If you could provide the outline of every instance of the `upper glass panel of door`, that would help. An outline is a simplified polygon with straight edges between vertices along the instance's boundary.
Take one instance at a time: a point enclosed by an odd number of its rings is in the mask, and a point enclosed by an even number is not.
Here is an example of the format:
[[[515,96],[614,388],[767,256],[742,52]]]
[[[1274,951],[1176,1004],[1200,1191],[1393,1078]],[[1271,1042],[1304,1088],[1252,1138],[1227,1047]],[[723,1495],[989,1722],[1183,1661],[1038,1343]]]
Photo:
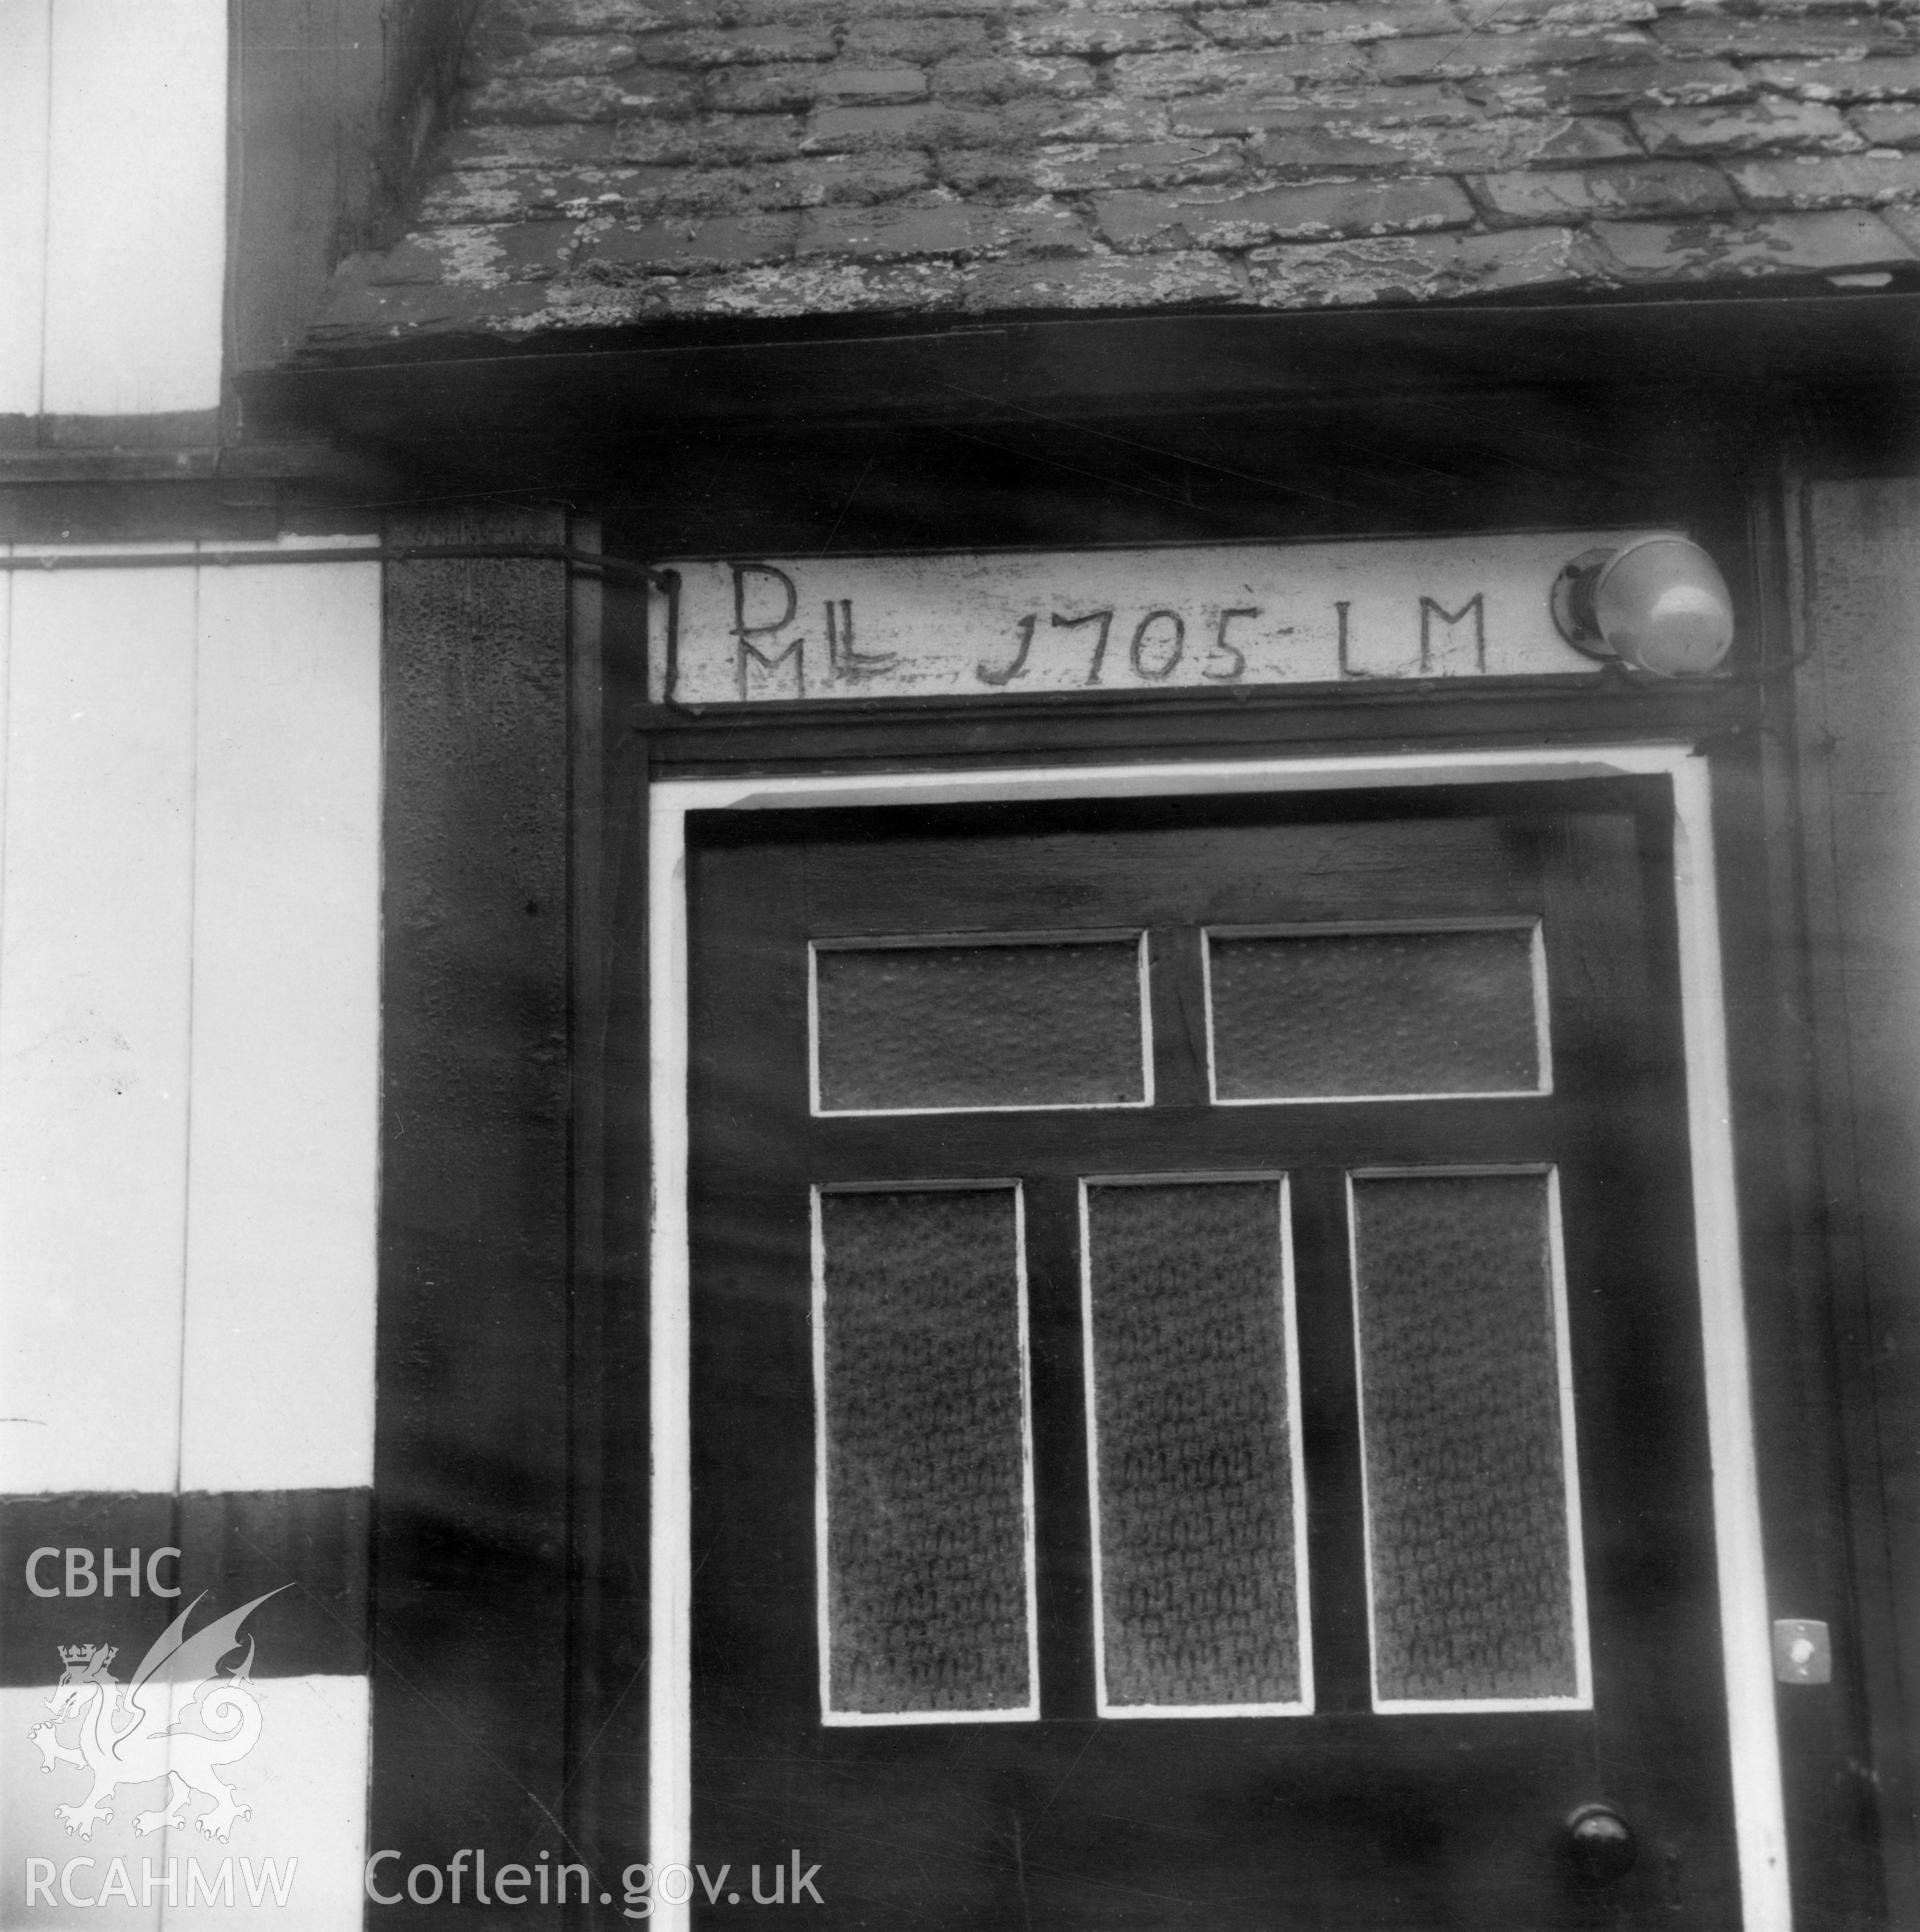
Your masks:
[[[1146,934],[1137,932],[969,935],[814,944],[810,951],[814,1113],[903,1113],[1148,1106],[1153,1099]]]
[[[1158,935],[1154,944],[1199,948],[1205,995],[1208,1096],[1220,1105],[1528,1096],[1553,1090],[1545,962],[1540,921],[1523,919],[1207,929]],[[812,1109],[817,1114],[889,1114],[1151,1107],[1154,1097],[1150,935],[1138,932],[980,934],[818,942],[810,949]]]
[[[1224,1104],[1547,1094],[1552,1086],[1544,949],[1537,919],[1452,925],[1386,926],[1297,926],[1248,930],[1209,929],[1203,936],[1212,1099]]]

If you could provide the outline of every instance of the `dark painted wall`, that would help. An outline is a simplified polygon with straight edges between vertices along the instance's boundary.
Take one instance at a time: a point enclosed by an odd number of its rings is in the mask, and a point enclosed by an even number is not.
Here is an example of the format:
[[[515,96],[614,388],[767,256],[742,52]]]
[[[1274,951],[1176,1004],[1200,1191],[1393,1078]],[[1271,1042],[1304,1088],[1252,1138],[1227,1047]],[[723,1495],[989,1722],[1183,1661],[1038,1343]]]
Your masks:
[[[495,1860],[574,1853],[558,1822],[564,1801],[569,1557],[570,1119],[567,572],[558,564],[504,559],[392,565],[387,580],[382,1188],[373,1562],[374,1775],[369,1844],[442,1864],[460,1846],[488,1847]],[[552,512],[478,511],[412,516],[389,525],[394,543],[542,543],[564,538],[564,522]]]
[[[1864,1584],[1857,1642],[1872,1721],[1872,1770],[1887,1838],[1891,1923],[1920,1923],[1920,1773],[1914,1747],[1915,1692],[1920,1685],[1920,1188],[1920,773],[1920,478],[1819,483],[1808,492],[1804,514],[1806,662],[1799,677],[1801,767],[1808,831],[1811,962],[1820,1015],[1827,1270],[1847,1399],[1855,1564]]]
[[[763,740],[734,721],[651,717],[622,681],[622,620],[610,596],[605,767],[593,743],[602,658],[583,621],[582,584],[553,562],[489,558],[392,566],[388,590],[385,1059],[379,1431],[374,1510],[374,1844],[442,1862],[461,1844],[584,1859],[597,1873],[644,1854],[644,1060],[640,845],[646,771],[824,757],[1003,755],[1017,747],[931,720],[855,748],[853,727],[792,725]],[[1920,1588],[1920,1404],[1900,1362],[1920,1341],[1912,1178],[1920,1131],[1920,921],[1905,912],[1920,857],[1919,700],[1898,685],[1920,599],[1920,484],[1831,487],[1813,498],[1813,657],[1802,675],[1804,778],[1812,865],[1815,1001],[1803,1010],[1781,995],[1774,970],[1793,949],[1794,784],[1762,827],[1762,744],[1791,756],[1767,679],[1716,691],[1596,692],[1584,732],[1709,734],[1717,746],[1760,1412],[1777,1613],[1831,1617],[1842,1661],[1875,1713],[1873,1768],[1896,1846],[1912,1822],[1901,1632],[1888,1608]],[[856,463],[816,444],[808,474],[759,441],[715,449],[609,515],[610,550],[652,556],[758,536],[767,549],[902,542],[1251,534],[1222,500],[1259,473],[1249,425],[1230,435],[1152,436],[1162,475],[1133,441],[1104,459],[1136,487],[1118,498],[1031,449],[971,451],[915,496],[927,448],[883,439]],[[1859,1814],[1851,1696],[1783,1692],[1800,1884],[1835,1926],[1880,1923]],[[1704,455],[1639,506],[1691,518],[1732,565],[1762,678],[1788,630],[1771,536],[1737,537],[1741,507],[1772,499],[1752,478],[1708,482]],[[1539,736],[1542,714],[1328,721],[1279,705],[1209,719],[1205,732],[1270,743],[1431,732]],[[553,543],[570,534],[560,512],[471,508],[393,521],[395,543]],[[1852,1551],[1832,1547],[1838,1509],[1820,1445],[1833,1431],[1820,1336],[1830,1308],[1850,1435]],[[1156,744],[1187,729],[1167,714],[1024,721],[1022,744]],[[1823,1069],[1824,1197],[1805,1210],[1791,1169],[1805,1117],[1796,1068]],[[1363,518],[1291,499],[1291,464],[1255,500],[1279,528]],[[1561,516],[1617,508],[1627,480],[1603,475],[1552,505]],[[1824,1218],[1835,1264],[1800,1268],[1797,1231]],[[1891,1923],[1920,1921],[1910,1871],[1899,1868]],[[595,1175],[608,1178],[606,1248],[597,1246]],[[1428,480],[1430,518],[1444,526],[1457,499]],[[1498,498],[1484,473],[1466,475],[1458,502]],[[1804,1012],[1832,1021],[1812,1055]]]

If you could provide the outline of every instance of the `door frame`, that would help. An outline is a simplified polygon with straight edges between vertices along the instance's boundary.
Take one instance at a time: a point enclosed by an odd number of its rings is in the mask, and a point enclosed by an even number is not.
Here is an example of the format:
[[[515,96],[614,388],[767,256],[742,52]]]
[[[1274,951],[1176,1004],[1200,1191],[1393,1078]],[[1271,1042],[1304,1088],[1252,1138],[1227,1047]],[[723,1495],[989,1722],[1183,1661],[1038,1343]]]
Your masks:
[[[667,780],[649,789],[649,1009],[653,1216],[650,1247],[650,1567],[648,1856],[655,1872],[692,1863],[690,1248],[688,1209],[688,932],[686,829],[687,813],[1412,788],[1665,775],[1672,783],[1676,907],[1689,1135],[1729,1751],[1744,1932],[1790,1932],[1791,1904],[1743,1291],[1709,769],[1705,754],[1681,743],[1602,746],[879,773]],[[688,1924],[688,1902],[656,1894],[655,1924],[674,1932]]]

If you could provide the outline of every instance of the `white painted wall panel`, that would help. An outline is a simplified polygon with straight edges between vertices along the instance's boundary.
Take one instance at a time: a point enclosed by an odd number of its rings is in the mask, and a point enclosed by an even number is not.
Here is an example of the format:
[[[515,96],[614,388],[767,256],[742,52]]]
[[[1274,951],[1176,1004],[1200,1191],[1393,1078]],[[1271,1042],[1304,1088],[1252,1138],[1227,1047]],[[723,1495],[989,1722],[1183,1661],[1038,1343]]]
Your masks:
[[[27,1932],[52,1932],[52,1928],[87,1927],[97,1932],[161,1932],[161,1901],[157,1897],[144,1906],[111,1900],[105,1906],[68,1904],[61,1899],[59,1872],[76,1858],[93,1858],[95,1865],[68,1871],[68,1888],[76,1899],[95,1899],[106,1882],[115,1856],[124,1862],[137,1900],[142,1856],[155,1860],[165,1834],[136,1835],[132,1825],[136,1813],[159,1801],[163,1786],[123,1790],[112,1819],[96,1825],[90,1840],[69,1837],[55,1813],[56,1804],[84,1802],[90,1783],[75,1766],[42,1775],[38,1749],[27,1741],[29,1730],[50,1720],[46,1700],[61,1671],[58,1657],[48,1649],[41,1686],[0,1688],[0,1723],[6,1735],[5,1775],[0,1777],[0,1829],[9,1851],[0,1865],[0,1924]],[[44,1875],[43,1867],[29,1871],[28,1860],[37,1858],[55,1865],[51,1883],[30,1891],[30,1879]],[[98,1641],[79,1614],[65,1642]],[[71,1723],[60,1734],[68,1742],[74,1735]]]
[[[184,1489],[336,1487],[371,1483],[379,1021],[379,573],[376,565],[201,572],[190,1161],[181,1476]]]
[[[41,407],[49,413],[121,414],[207,409],[219,403],[225,244],[227,5],[221,0],[59,0],[53,10],[48,147],[44,380]]]
[[[111,1819],[98,1824],[87,1841],[67,1836],[53,1808],[83,1799],[88,1781],[77,1768],[65,1766],[43,1777],[26,1732],[47,1717],[45,1699],[59,1670],[50,1650],[45,1687],[0,1690],[0,1734],[6,1738],[6,1775],[0,1778],[0,1834],[9,1849],[0,1866],[0,1926],[32,1932],[59,1927],[87,1928],[87,1932],[160,1932],[160,1928],[298,1927],[303,1932],[359,1932],[366,1909],[362,1890],[369,1749],[369,1687],[365,1677],[253,1677],[262,1720],[257,1744],[222,1772],[252,1815],[237,1821],[227,1842],[210,1839],[188,1825],[142,1835],[134,1829],[138,1813],[165,1805],[166,1785],[121,1786]],[[74,1897],[90,1900],[113,1890],[113,1861],[120,1861],[137,1902],[150,1866],[156,1882],[151,1904],[70,1905],[61,1897],[60,1872],[76,1856],[96,1862],[67,1876]],[[163,1908],[168,1862],[174,1866],[176,1904]],[[222,1868],[230,1861],[235,1903],[224,1903]],[[287,1893],[284,1907],[275,1904],[267,1860]],[[185,1809],[190,1817],[208,1808],[206,1798],[194,1793]],[[84,1614],[75,1614],[75,1642],[91,1636]],[[263,1896],[258,1906],[248,1899],[248,1873]],[[272,1660],[263,1648],[255,1672],[269,1671]],[[198,1864],[198,1883],[189,1885],[188,1861]],[[37,1897],[28,1891],[33,1877],[44,1880]]]
[[[261,1681],[257,1686],[264,1716],[260,1742],[236,1770],[235,1783],[254,1810],[226,1846],[212,1845],[192,1830],[167,1831],[168,1856],[199,1859],[209,1873],[221,1855],[252,1856],[257,1874],[264,1859],[275,1859],[283,1876],[290,1861],[297,1861],[285,1909],[253,1906],[239,1877],[235,1906],[197,1904],[165,1912],[164,1927],[253,1932],[276,1922],[318,1932],[358,1932],[369,1916],[363,1886],[370,1747],[370,1688],[366,1677],[308,1676]]]
[[[40,407],[44,313],[51,0],[0,0],[0,414],[37,413]]]
[[[0,747],[0,1326],[0,1491],[346,1488],[371,1482],[379,1045],[380,592],[377,566],[15,572],[0,580]]]
[[[13,577],[0,883],[0,1283],[4,1284],[8,1346],[0,1355],[0,1415],[24,1419],[5,1426],[7,1489],[169,1489],[177,1466],[188,1085],[196,572],[162,569]]]

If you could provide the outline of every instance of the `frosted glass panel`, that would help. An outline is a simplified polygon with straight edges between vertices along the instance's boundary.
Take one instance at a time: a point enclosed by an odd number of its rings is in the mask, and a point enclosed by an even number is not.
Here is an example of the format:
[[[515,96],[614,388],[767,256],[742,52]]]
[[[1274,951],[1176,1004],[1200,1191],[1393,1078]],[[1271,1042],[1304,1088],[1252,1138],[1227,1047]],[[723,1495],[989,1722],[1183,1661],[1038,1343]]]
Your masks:
[[[1025,1712],[1035,1703],[1023,1293],[1017,1192],[1000,1188],[885,1192],[822,1192],[817,1196],[820,1257],[815,1309],[825,1567],[821,1590],[826,1712],[873,1718]]]
[[[1539,1091],[1545,1087],[1537,926],[1467,930],[1206,935],[1216,1098],[1227,1101]]]
[[[1584,1621],[1564,1336],[1554,1252],[1550,1176],[1543,1173],[1358,1177],[1352,1182],[1358,1346],[1376,1704],[1580,1702],[1587,1696]]]
[[[1088,1185],[1086,1241],[1103,1709],[1306,1708],[1298,1453],[1281,1182]]]
[[[814,956],[817,1024],[815,1076],[820,1111],[908,1111],[1142,1104],[1148,1098],[1140,950],[1139,936],[1079,942],[894,944],[868,948],[817,947]]]

